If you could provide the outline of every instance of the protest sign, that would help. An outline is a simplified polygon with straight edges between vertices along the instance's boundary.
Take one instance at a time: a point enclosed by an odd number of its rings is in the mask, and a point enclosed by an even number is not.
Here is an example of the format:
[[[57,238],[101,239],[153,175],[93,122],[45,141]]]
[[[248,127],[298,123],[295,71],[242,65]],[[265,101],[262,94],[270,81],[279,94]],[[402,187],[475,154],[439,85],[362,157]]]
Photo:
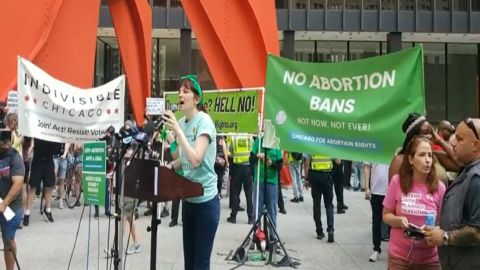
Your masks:
[[[411,49],[376,57],[347,62],[325,63],[312,63],[298,62],[274,56],[268,56],[266,89],[265,96],[265,146],[279,148],[289,151],[320,154],[341,159],[389,163],[393,156],[396,148],[402,145],[404,135],[400,127],[410,112],[425,113],[422,53],[420,46]]]
[[[123,125],[124,120],[125,88],[125,79],[123,75],[99,87],[88,89],[81,89],[58,80],[54,78],[27,60],[19,57],[17,81],[18,89],[18,108],[19,132],[23,135],[56,142],[69,142],[73,143],[99,139],[103,136],[106,129],[112,125],[118,131]]]
[[[256,88],[247,90],[236,89],[204,91],[204,103],[208,113],[211,117],[219,134],[232,133],[244,133],[257,134],[260,108],[260,97],[263,90],[262,88]],[[165,106],[167,110],[171,108],[173,104],[178,104],[178,92],[165,92]],[[184,114],[180,111],[175,113],[178,120]]]

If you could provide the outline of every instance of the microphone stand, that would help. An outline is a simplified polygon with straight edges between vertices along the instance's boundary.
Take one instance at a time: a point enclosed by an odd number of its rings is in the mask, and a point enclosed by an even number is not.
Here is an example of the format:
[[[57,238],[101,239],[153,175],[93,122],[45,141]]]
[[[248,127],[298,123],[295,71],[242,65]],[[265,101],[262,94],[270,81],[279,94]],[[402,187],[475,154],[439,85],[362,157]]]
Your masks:
[[[119,236],[119,226],[122,219],[122,210],[120,207],[121,202],[119,198],[123,198],[124,190],[123,186],[124,184],[123,178],[124,176],[122,172],[129,166],[130,162],[138,153],[141,148],[141,145],[138,145],[133,153],[127,161],[124,169],[122,171],[122,161],[124,157],[129,146],[128,145],[124,145],[121,150],[120,154],[118,155],[116,160],[115,177],[115,215],[114,238],[114,246],[112,251],[114,260],[114,270],[122,270],[122,263],[121,265],[122,258],[120,257],[119,246],[123,244],[123,242]],[[119,190],[120,186],[122,188]],[[121,191],[121,194],[118,192]]]

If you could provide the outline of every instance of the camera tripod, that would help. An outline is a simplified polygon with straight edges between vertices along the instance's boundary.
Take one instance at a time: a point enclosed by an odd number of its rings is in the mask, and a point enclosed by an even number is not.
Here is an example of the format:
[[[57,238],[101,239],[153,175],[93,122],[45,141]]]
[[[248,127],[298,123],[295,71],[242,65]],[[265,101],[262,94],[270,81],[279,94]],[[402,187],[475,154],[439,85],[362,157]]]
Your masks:
[[[235,251],[233,255],[233,259],[242,265],[246,262],[251,244],[253,243],[253,235],[261,226],[262,218],[264,221],[264,231],[267,232],[267,241],[269,249],[269,255],[266,264],[270,264],[276,266],[288,266],[295,268],[300,263],[293,263],[284,246],[276,229],[272,224],[272,219],[266,208],[263,206],[266,206],[267,192],[267,158],[268,148],[263,148],[265,151],[265,156],[263,160],[263,165],[264,171],[263,180],[264,204],[261,206],[258,205],[258,192],[257,193],[257,207],[262,207],[263,209],[261,215],[258,215],[252,227],[240,245]],[[273,256],[276,252],[279,245],[284,255],[280,261],[276,263],[273,260]],[[259,189],[260,181],[257,181],[257,191],[260,191]],[[269,236],[273,234],[273,238]]]

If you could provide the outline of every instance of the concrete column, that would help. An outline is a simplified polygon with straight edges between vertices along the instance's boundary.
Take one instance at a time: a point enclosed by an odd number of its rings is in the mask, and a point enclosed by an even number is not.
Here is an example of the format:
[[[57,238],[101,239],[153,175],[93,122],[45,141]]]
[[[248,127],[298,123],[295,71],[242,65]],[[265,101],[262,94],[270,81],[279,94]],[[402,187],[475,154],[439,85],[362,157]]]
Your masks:
[[[286,58],[293,59],[294,59],[295,53],[295,31],[288,30],[283,32],[283,49],[282,54],[281,56]]]
[[[191,72],[191,58],[192,30],[190,29],[180,29],[180,76],[188,74],[192,73]]]
[[[402,49],[402,33],[400,32],[391,32],[387,34],[387,53],[389,53],[399,51]]]

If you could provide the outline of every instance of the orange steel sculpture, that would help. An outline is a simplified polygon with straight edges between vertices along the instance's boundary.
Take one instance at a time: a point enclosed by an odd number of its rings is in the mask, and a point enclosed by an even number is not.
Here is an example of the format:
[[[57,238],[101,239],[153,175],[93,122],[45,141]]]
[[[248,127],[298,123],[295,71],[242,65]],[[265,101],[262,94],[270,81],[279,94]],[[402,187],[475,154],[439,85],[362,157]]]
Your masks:
[[[259,87],[265,85],[266,63],[267,53],[279,55],[279,46],[275,5],[273,0],[182,0],[182,4],[200,46],[217,88]]]
[[[0,15],[0,35],[2,42],[0,53],[0,97],[5,98],[8,90],[15,88],[16,78],[16,56],[20,55],[30,60],[55,77],[76,86],[86,88],[92,87],[95,54],[96,36],[99,14],[99,0],[74,1],[70,0],[5,0],[1,2]],[[216,84],[217,88],[230,88],[263,86],[265,82],[266,62],[267,52],[278,55],[279,50],[276,21],[275,8],[273,0],[183,0],[182,3]],[[147,0],[107,0],[118,40],[133,110],[137,123],[141,124],[145,105],[145,98],[150,95],[151,85],[151,40],[152,20],[151,9]]]
[[[15,88],[17,67],[17,54],[27,58],[53,76],[75,86],[85,88],[91,88],[93,84],[96,41],[99,14],[100,0],[86,0],[82,1],[68,0],[5,0],[0,3],[0,35],[2,42],[0,53],[0,98],[5,99],[8,90]],[[151,9],[147,0],[108,0],[108,4],[114,24],[126,75],[130,98],[137,123],[142,123],[146,97],[150,95],[151,59]]]

